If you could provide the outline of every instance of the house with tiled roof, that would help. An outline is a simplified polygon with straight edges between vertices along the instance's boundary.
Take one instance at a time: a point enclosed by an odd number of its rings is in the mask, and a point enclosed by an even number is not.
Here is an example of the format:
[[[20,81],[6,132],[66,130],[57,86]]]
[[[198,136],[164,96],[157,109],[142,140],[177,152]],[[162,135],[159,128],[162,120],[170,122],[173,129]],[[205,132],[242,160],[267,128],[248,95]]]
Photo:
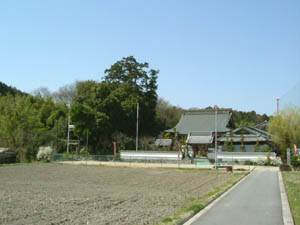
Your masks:
[[[211,109],[206,109],[194,111],[185,111],[182,115],[180,120],[174,128],[166,130],[165,133],[169,133],[177,136],[178,141],[179,140],[185,139],[186,144],[192,148],[195,155],[205,153],[210,149],[213,150],[215,146],[216,135],[217,137],[217,145],[219,151],[227,151],[226,146],[231,143],[232,147],[231,151],[244,151],[248,152],[255,151],[263,151],[268,146],[271,150],[272,136],[266,132],[266,128],[268,124],[267,121],[256,126],[252,127],[243,127],[235,129],[234,122],[232,116],[232,109],[217,109],[209,108]]]
[[[227,133],[225,136],[219,138],[218,141],[223,146],[223,150],[227,150],[225,146],[229,144],[231,144],[233,148],[232,147],[232,151],[238,152],[241,151],[250,152],[257,151],[257,152],[261,151],[272,150],[272,135],[267,132],[263,130],[258,128],[258,126],[248,127],[243,126]],[[265,121],[264,124],[266,124]]]
[[[208,150],[209,147],[213,147],[213,144],[215,140],[215,136],[220,137],[224,136],[231,130],[235,128],[234,123],[232,119],[232,109],[214,109],[202,109],[204,110],[190,111],[186,111],[182,114],[181,118],[175,128],[170,129],[165,131],[165,133],[170,133],[177,136],[179,140],[180,139],[185,139],[187,144],[192,147],[195,154],[197,154],[204,150]]]

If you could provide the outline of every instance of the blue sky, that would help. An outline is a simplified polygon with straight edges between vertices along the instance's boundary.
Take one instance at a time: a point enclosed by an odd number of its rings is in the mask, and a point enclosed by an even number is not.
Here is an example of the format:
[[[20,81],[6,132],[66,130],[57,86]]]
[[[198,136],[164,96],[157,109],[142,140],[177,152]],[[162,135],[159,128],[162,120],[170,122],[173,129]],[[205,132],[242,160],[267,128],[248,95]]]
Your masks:
[[[158,82],[158,94],[172,104],[187,108],[212,106],[216,104],[220,107],[228,107],[244,111],[255,110],[259,113],[273,114],[276,109],[276,98],[286,95],[300,80],[300,1],[296,0],[247,0],[174,1],[169,0],[101,1],[82,0],[18,1],[2,1],[0,8],[0,81],[29,93],[42,86],[54,91],[60,87],[78,80],[90,79],[100,81],[104,70],[123,57],[133,55],[141,62],[148,61],[151,68],[160,70]]]

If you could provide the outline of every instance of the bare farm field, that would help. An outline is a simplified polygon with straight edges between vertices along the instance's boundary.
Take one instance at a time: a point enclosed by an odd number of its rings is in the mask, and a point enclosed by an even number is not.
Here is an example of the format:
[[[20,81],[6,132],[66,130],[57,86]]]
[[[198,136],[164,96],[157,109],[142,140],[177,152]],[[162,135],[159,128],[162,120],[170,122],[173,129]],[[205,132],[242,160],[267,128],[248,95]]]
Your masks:
[[[83,166],[51,164],[34,164],[15,166],[6,166],[0,167],[0,224],[14,224],[18,225],[25,224],[90,224],[126,224],[131,225],[138,224],[157,224],[165,218],[171,217],[178,209],[185,207],[187,203],[210,192],[233,177],[232,173],[210,171],[206,170],[162,169],[127,168],[96,166]]]

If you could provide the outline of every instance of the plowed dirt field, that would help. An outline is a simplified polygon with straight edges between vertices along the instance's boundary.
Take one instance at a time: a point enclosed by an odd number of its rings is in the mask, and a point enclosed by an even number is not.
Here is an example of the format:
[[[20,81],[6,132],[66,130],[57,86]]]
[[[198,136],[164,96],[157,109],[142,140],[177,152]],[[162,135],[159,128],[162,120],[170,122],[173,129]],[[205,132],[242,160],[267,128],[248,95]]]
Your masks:
[[[231,178],[232,173],[203,170],[154,169],[109,167],[99,166],[80,166],[56,164],[34,164],[15,166],[6,166],[0,167],[0,224],[13,224],[17,225],[26,224],[36,224],[40,225],[47,224],[87,224],[91,225],[106,224],[118,225],[123,224],[131,225],[138,224],[154,224],[173,214],[178,208],[183,207],[185,203],[193,198],[197,198],[212,190],[217,186]]]

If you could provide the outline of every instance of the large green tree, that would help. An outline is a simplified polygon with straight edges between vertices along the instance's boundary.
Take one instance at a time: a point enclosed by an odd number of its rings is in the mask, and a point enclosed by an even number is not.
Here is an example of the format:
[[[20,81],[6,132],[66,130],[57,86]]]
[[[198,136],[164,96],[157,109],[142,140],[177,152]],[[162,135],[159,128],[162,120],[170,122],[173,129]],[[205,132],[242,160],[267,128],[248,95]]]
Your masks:
[[[156,92],[157,88],[157,70],[149,69],[148,63],[138,63],[134,57],[130,56],[118,61],[105,71],[105,75],[102,82],[88,81],[78,82],[76,87],[77,89],[71,109],[71,114],[72,120],[75,125],[75,132],[81,140],[85,139],[86,130],[89,130],[90,138],[93,150],[96,154],[96,149],[103,148],[111,148],[111,143],[113,139],[119,139],[115,136],[122,136],[133,137],[136,133],[137,103],[139,103],[139,134],[142,136],[152,136],[158,134],[158,129],[156,117],[156,112],[157,96]]]

